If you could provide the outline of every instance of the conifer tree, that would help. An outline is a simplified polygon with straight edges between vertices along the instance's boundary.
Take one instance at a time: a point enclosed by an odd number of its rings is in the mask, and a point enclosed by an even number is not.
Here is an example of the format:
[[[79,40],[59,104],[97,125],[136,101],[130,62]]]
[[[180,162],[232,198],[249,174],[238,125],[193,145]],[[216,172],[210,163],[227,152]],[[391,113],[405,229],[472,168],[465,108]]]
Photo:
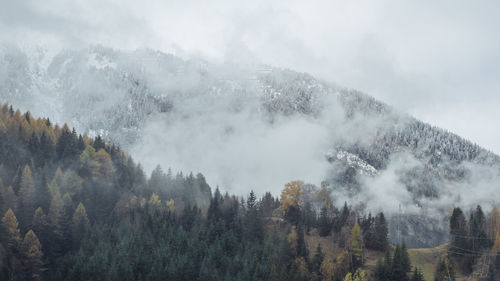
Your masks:
[[[51,138],[46,135],[45,131],[43,131],[40,137],[40,149],[41,157],[44,161],[49,162],[53,161],[55,152],[55,149],[54,144]]]
[[[250,241],[259,240],[263,239],[263,231],[262,222],[261,222],[259,209],[257,204],[257,200],[255,194],[252,189],[249,195],[247,202],[246,214],[245,215],[246,235]]]
[[[17,203],[18,199],[12,187],[11,186],[7,187],[4,186],[1,180],[0,181],[0,197],[1,199],[0,212],[5,213],[9,208],[13,210],[15,212],[17,209]]]
[[[34,181],[32,176],[31,169],[26,165],[23,171],[20,184],[19,195],[21,202],[21,212],[20,220],[21,218],[21,223],[25,228],[30,226],[33,214],[35,210],[36,195],[36,191]]]
[[[36,186],[36,192],[35,194],[36,200],[35,206],[37,207],[41,207],[44,211],[48,211],[49,206],[50,204],[51,196],[45,173],[44,174],[43,172],[42,177],[40,184]]]
[[[455,207],[453,211],[452,215],[450,219],[450,232],[452,240],[451,244],[454,248],[454,252],[461,253],[470,246],[467,239],[468,233],[466,226],[467,226],[466,222],[465,217],[462,211],[459,207]]]
[[[324,208],[321,208],[320,217],[318,223],[318,231],[320,236],[324,237],[329,235],[331,231],[332,226],[330,220],[328,216],[328,211],[326,207],[322,207]]]
[[[393,280],[399,280],[403,281],[408,279],[409,281],[408,274],[411,270],[411,266],[408,253],[406,247],[404,243],[396,245],[394,255],[392,261],[392,271],[391,273]]]
[[[63,201],[58,193],[52,197],[51,203],[49,208],[48,219],[48,223],[50,227],[52,239],[50,241],[50,245],[48,245],[48,249],[50,249],[50,256],[58,256],[62,254],[65,246],[65,236],[64,236],[67,232],[65,228],[66,224],[64,221],[65,217],[64,206]]]
[[[51,236],[49,232],[49,225],[47,219],[47,215],[46,215],[41,207],[38,207],[33,216],[33,230],[37,235],[40,241],[43,245],[49,245],[49,239],[51,239]]]
[[[43,255],[41,243],[35,233],[30,229],[26,234],[23,240],[22,244],[23,264],[25,276],[27,277],[27,280],[42,280],[43,260]]]
[[[353,228],[352,228],[350,240],[351,244],[350,246],[351,252],[351,266],[353,271],[355,270],[363,264],[363,244],[362,246],[363,241],[361,233],[361,229],[358,223],[356,222]]]
[[[470,225],[470,232],[472,247],[472,251],[479,251],[490,246],[491,246],[490,242],[486,234],[485,227],[485,217],[483,212],[481,206],[478,205],[475,211],[471,213],[471,218],[469,223]]]
[[[73,239],[75,243],[79,243],[82,239],[88,232],[90,227],[90,223],[88,218],[86,212],[84,205],[80,202],[77,207],[73,215],[72,222],[72,227]]]
[[[8,243],[9,247],[15,251],[19,250],[21,243],[21,238],[18,221],[12,209],[8,209],[3,218],[2,217],[2,222],[7,232],[8,238]]]
[[[374,221],[374,229],[372,243],[372,249],[380,251],[385,252],[388,246],[388,228],[387,223],[384,215],[381,211],[376,217]]]
[[[324,255],[322,251],[321,245],[318,243],[315,254],[314,255],[311,264],[311,271],[318,276],[320,275],[321,264],[322,264],[324,259]]]

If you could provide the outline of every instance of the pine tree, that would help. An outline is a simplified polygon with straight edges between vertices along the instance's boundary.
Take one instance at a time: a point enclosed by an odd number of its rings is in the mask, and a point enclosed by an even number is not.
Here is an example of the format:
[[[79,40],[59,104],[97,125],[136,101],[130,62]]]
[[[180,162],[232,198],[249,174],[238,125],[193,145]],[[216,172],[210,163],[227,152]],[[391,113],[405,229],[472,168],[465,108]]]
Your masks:
[[[324,259],[324,255],[322,251],[321,245],[318,243],[315,254],[314,255],[311,264],[311,271],[319,276],[320,274],[321,264],[322,264]]]
[[[391,279],[389,273],[388,275],[388,270],[389,270],[381,259],[380,258],[377,262],[376,269],[375,267],[374,277],[375,281],[390,281]]]
[[[257,203],[255,194],[252,189],[247,200],[247,205],[245,219],[246,231],[247,237],[250,241],[259,240],[263,239],[263,229],[261,219],[261,217]]]
[[[79,203],[73,215],[72,221],[72,225],[73,241],[78,244],[80,243],[80,242],[85,236],[88,232],[90,227],[90,223],[88,218],[86,212],[84,205],[81,203]]]
[[[330,220],[328,216],[328,211],[325,206],[324,208],[321,208],[320,217],[318,223],[318,227],[319,235],[322,237],[328,236],[330,234],[332,226]]]
[[[21,220],[21,224],[27,229],[31,224],[32,217],[35,210],[36,195],[36,191],[34,181],[32,177],[31,169],[26,165],[23,171],[20,184],[19,195],[21,202],[21,214],[20,218]]]
[[[106,147],[106,146],[100,135],[99,135],[94,139],[93,144],[93,146],[95,150],[95,151],[99,151],[101,149],[105,149]]]
[[[468,232],[466,228],[467,224],[463,213],[461,209],[457,207],[458,208],[454,208],[452,215],[450,219],[450,232],[452,240],[450,245],[453,247],[453,251],[459,254],[468,249],[469,245],[467,238]]]
[[[36,193],[35,198],[36,196],[36,201],[35,206],[41,207],[44,211],[48,211],[48,209],[50,204],[51,196],[45,173],[42,174],[42,179],[40,183],[36,188]]]
[[[408,253],[405,244],[403,243],[404,244],[399,245],[401,244],[396,245],[396,247],[392,261],[392,276],[393,280],[398,280],[402,281],[409,280],[408,275],[411,269],[411,266]]]
[[[55,194],[52,198],[51,203],[49,208],[48,219],[48,223],[50,227],[52,239],[49,241],[48,249],[50,249],[50,253],[47,253],[51,256],[57,256],[62,255],[65,247],[65,239],[66,241],[65,233],[67,233],[66,228],[65,230],[66,222],[64,221],[65,215],[63,202],[59,194]]]
[[[8,244],[11,249],[15,251],[19,250],[21,244],[21,240],[20,231],[18,227],[19,225],[18,221],[12,209],[8,209],[4,216],[2,220],[4,226],[7,231],[8,239]]]
[[[24,271],[25,275],[28,279],[26,280],[42,280],[43,260],[43,256],[42,247],[38,238],[35,233],[30,229],[26,234],[24,238],[22,243],[22,247]]]
[[[472,251],[479,251],[490,246],[491,246],[490,242],[486,234],[485,227],[485,217],[483,212],[481,206],[477,205],[475,212],[471,213],[470,228],[470,236],[472,236]]]
[[[11,186],[7,187],[3,186],[2,182],[0,180],[0,196],[2,200],[0,207],[0,212],[5,213],[10,207],[14,212],[17,211],[18,204],[18,199],[12,187]]]
[[[363,241],[361,233],[361,229],[357,221],[352,229],[350,238],[351,244],[351,266],[353,271],[355,270],[363,264],[363,244],[362,246]]]
[[[42,208],[38,207],[33,216],[33,230],[37,235],[43,245],[49,245],[49,242],[48,242],[51,238],[48,221],[47,220],[47,216],[44,212]]]
[[[304,235],[304,230],[302,225],[300,223],[299,226],[297,228],[297,255],[306,259],[307,262],[308,260],[309,254],[305,240]]]
[[[45,131],[41,133],[40,140],[40,149],[41,157],[44,161],[49,162],[53,161],[55,154],[55,147],[53,142],[51,138],[46,135]]]
[[[376,217],[374,223],[374,230],[372,248],[379,251],[385,252],[388,246],[388,227],[383,213],[379,213]]]

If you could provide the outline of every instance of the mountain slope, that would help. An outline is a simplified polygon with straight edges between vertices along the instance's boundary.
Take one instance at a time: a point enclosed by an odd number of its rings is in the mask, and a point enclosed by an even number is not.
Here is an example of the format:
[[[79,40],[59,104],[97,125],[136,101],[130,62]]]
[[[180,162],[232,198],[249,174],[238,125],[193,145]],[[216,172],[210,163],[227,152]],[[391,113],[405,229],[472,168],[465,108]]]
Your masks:
[[[178,170],[203,172],[211,184],[242,194],[252,188],[260,192],[271,189],[277,192],[284,183],[296,178],[329,185],[336,202],[348,201],[372,211],[383,210],[394,213],[395,217],[414,216],[415,224],[391,231],[392,238],[406,237],[430,224],[429,220],[442,220],[450,204],[470,205],[495,203],[491,198],[499,178],[500,160],[498,156],[454,134],[419,121],[359,92],[340,88],[302,73],[259,65],[212,64],[199,59],[187,60],[152,50],[124,52],[98,46],[75,50],[64,50],[55,54],[45,51],[25,51],[12,47],[3,47],[0,52],[0,100],[58,120],[69,120],[69,124],[92,135],[103,135],[131,151],[151,171],[157,163]],[[434,246],[446,240],[447,228],[441,228],[438,235],[416,241],[409,246]]]

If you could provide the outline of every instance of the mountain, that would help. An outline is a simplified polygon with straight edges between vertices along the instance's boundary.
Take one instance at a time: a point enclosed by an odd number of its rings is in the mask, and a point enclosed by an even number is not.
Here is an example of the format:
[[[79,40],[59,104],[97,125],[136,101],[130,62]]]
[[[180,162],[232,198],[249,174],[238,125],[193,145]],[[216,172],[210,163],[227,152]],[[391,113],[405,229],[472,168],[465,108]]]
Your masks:
[[[203,172],[212,186],[219,185],[222,189],[245,194],[252,188],[259,192],[270,189],[277,193],[290,180],[301,179],[329,187],[334,199],[339,205],[346,201],[367,211],[375,212],[382,210],[392,214],[391,240],[404,239],[413,247],[434,246],[446,241],[448,231],[442,222],[449,214],[448,208],[454,204],[470,207],[477,204],[492,205],[500,170],[500,157],[448,131],[429,125],[355,90],[345,89],[303,73],[261,65],[213,64],[200,59],[187,60],[157,51],[147,50],[125,52],[97,46],[55,52],[39,49],[26,50],[4,45],[0,50],[0,100],[56,121],[62,121],[92,136],[101,135],[128,150],[151,172],[157,163],[178,170]]]

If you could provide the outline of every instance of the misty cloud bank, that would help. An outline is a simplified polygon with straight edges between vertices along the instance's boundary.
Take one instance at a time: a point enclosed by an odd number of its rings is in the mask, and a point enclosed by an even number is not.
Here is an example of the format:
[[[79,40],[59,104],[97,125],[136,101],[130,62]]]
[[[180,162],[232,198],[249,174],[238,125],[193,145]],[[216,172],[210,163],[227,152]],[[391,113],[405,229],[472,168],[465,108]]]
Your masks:
[[[252,189],[259,194],[269,191],[278,196],[285,183],[294,180],[302,180],[319,186],[326,180],[339,207],[344,201],[364,207],[366,211],[396,213],[400,210],[406,214],[445,214],[451,206],[458,205],[468,208],[480,203],[487,208],[494,203],[495,188],[500,184],[499,165],[478,161],[458,161],[439,156],[441,152],[422,152],[420,146],[412,150],[396,143],[387,142],[389,157],[378,166],[369,164],[355,148],[370,148],[386,134],[396,139],[415,120],[364,95],[337,87],[304,74],[257,64],[213,64],[199,59],[185,60],[148,49],[126,52],[96,46],[87,48],[54,52],[41,49],[30,50],[7,47],[2,47],[0,77],[1,100],[40,116],[47,116],[60,123],[67,122],[81,131],[103,135],[124,147],[150,172],[159,164],[166,170],[203,173],[212,187],[218,186],[228,192],[245,195]],[[435,138],[421,137],[420,142],[424,144],[438,141],[458,142],[455,138],[450,141],[441,133],[425,125],[420,125],[434,132]],[[345,181],[346,173],[353,170],[352,179]],[[430,158],[438,156],[437,164]],[[338,158],[339,153],[349,156]]]

